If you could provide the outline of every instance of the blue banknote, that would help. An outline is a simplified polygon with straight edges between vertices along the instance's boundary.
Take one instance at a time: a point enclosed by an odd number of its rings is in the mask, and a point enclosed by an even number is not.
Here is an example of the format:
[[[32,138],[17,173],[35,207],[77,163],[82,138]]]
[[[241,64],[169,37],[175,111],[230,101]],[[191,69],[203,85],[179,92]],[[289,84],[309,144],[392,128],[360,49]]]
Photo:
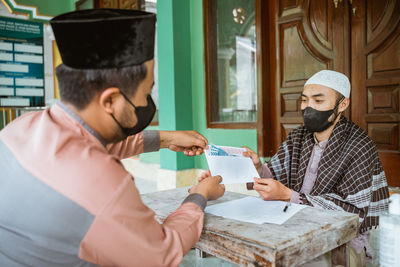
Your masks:
[[[209,144],[210,155],[215,156],[227,156],[229,155],[226,151],[219,147],[212,144],[210,146]]]

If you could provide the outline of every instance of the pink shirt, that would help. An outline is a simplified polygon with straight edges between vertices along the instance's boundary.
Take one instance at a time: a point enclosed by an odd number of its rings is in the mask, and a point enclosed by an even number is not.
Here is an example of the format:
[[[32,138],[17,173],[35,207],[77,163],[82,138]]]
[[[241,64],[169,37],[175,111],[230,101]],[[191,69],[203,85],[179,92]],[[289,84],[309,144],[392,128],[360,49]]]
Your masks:
[[[122,164],[121,159],[144,152],[149,141],[143,133],[131,136],[120,142],[108,145],[78,117],[60,104],[44,111],[28,113],[15,120],[0,132],[0,152],[11,164],[1,166],[0,181],[12,188],[24,195],[15,200],[14,192],[3,192],[2,197],[7,193],[9,198],[4,201],[22,201],[26,199],[35,201],[33,208],[36,213],[21,205],[18,209],[18,216],[9,216],[8,229],[18,229],[6,232],[8,240],[15,241],[15,246],[8,245],[10,255],[16,255],[15,262],[22,262],[29,259],[29,265],[44,266],[38,262],[66,264],[66,259],[74,263],[80,260],[78,265],[83,266],[88,263],[104,266],[178,266],[184,256],[199,239],[202,230],[204,214],[201,206],[193,199],[197,194],[192,195],[160,224],[155,218],[155,213],[143,203],[134,182],[134,178],[127,172]],[[75,224],[64,227],[60,222],[75,219]],[[19,236],[33,236],[36,238],[25,238],[21,241]],[[45,205],[50,206],[48,210],[40,210]]]
[[[324,151],[327,145],[328,141],[329,140],[318,142],[314,136],[314,138],[315,142],[310,160],[306,171],[302,187],[300,191],[300,193],[308,194],[311,193],[311,192],[316,180],[318,172],[318,166]],[[294,191],[293,190],[291,198],[291,202],[295,203],[299,203],[302,204],[299,193]]]

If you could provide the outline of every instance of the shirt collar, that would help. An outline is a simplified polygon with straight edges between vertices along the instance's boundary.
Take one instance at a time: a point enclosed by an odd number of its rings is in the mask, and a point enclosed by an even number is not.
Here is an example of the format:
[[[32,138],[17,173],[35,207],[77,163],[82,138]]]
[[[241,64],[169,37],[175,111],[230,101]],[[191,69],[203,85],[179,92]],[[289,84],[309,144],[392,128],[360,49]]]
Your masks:
[[[103,138],[88,125],[75,113],[65,105],[63,103],[59,101],[57,104],[59,106],[72,117],[82,125],[85,129],[99,140],[105,147],[107,144]]]
[[[314,134],[313,137],[316,145],[318,145],[321,149],[325,149],[328,143],[329,139],[327,140],[326,140],[319,142],[318,141],[315,136]]]

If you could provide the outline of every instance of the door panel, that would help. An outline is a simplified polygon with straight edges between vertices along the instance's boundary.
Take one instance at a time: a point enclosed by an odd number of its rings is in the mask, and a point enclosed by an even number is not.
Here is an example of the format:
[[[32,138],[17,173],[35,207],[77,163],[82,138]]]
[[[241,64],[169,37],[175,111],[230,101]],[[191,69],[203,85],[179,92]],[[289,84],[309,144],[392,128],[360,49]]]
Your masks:
[[[353,0],[353,6],[357,11],[351,16],[352,38],[352,72],[351,78],[352,88],[352,108],[351,119],[365,130],[376,144],[384,167],[389,185],[394,186],[400,186],[400,113],[399,106],[400,72],[400,0]]]
[[[293,129],[302,124],[302,119],[300,107],[300,97],[305,81],[315,73],[323,69],[332,69],[344,72],[349,71],[348,62],[344,56],[348,53],[348,49],[344,44],[344,40],[348,40],[345,31],[347,28],[344,12],[345,7],[339,7],[335,9],[332,1],[310,0],[302,1],[279,1],[280,5],[280,12],[277,23],[279,48],[278,66],[280,66],[278,74],[278,99],[279,103],[277,107],[280,115],[278,123],[279,134],[281,141],[285,140],[288,133]]]
[[[329,59],[319,59],[313,52],[309,52],[303,41],[306,37],[301,34],[304,30],[299,22],[284,24],[280,25],[280,39],[282,48],[281,53],[282,79],[282,83],[281,88],[285,88],[298,86],[302,86],[307,78],[319,70],[327,68],[330,61]],[[299,65],[295,63],[300,61],[304,68],[299,69]]]

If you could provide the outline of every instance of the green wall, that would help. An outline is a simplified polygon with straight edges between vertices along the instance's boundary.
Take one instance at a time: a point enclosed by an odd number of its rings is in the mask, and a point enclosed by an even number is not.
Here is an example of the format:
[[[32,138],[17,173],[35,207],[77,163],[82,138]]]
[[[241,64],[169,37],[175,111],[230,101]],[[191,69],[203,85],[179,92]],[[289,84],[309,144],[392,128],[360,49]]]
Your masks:
[[[158,19],[158,34],[159,52],[158,56],[159,72],[160,126],[160,130],[182,130],[191,128],[200,132],[212,143],[220,145],[237,146],[247,146],[256,150],[257,144],[256,130],[240,130],[208,129],[206,124],[204,45],[202,0],[160,0],[157,7]],[[161,167],[168,169],[179,170],[192,167],[206,169],[207,165],[204,155],[195,157],[193,166],[180,152],[177,157],[173,152],[161,151]],[[188,42],[186,34],[190,36],[189,45],[185,46]]]
[[[158,58],[159,96],[159,127],[163,130],[188,130],[193,129],[192,113],[193,113],[191,102],[192,96],[191,84],[190,37],[190,1],[184,0],[161,0],[157,2],[158,16],[157,15]],[[160,150],[161,168],[165,169],[178,170],[194,168],[194,159],[189,157],[184,156],[182,152],[176,153],[169,150]]]
[[[63,13],[75,10],[75,2],[78,0],[15,0],[16,3],[23,5],[28,5],[37,7],[38,9],[39,14],[43,15],[54,16]]]

